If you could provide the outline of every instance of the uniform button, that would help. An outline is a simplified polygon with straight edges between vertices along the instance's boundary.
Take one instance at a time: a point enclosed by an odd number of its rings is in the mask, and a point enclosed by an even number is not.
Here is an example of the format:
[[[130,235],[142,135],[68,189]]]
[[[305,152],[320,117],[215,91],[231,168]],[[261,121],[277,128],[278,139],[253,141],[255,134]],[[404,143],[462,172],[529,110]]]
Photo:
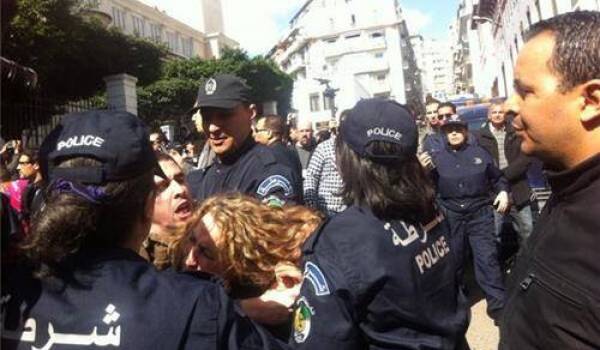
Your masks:
[[[456,164],[456,168],[460,168],[460,165],[458,164]]]
[[[460,188],[463,188],[464,186],[462,182],[458,184],[459,189]]]

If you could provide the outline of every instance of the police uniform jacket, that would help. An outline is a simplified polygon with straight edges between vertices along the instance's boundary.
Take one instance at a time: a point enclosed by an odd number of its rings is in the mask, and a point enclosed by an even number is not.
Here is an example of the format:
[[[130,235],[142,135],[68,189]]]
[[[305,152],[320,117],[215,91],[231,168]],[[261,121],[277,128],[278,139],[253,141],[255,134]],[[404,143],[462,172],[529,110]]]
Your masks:
[[[502,170],[503,174],[509,182],[511,189],[511,196],[514,204],[519,208],[529,204],[530,196],[530,191],[527,176],[527,172],[531,163],[531,158],[523,154],[520,149],[521,142],[511,126],[507,124],[506,129],[506,133],[503,147],[508,166]],[[490,129],[489,124],[486,124],[482,129],[475,133],[479,143],[484,149],[490,153],[496,165],[499,163],[499,154],[497,141]]]
[[[77,266],[83,266],[66,279],[46,278],[41,280],[32,278],[31,273],[22,266],[3,266],[2,281],[2,349],[32,349],[33,347],[47,349],[260,349],[279,348],[279,345],[248,319],[235,312],[233,304],[219,285],[209,280],[170,272],[159,272],[132,251],[119,249],[105,253],[84,252],[77,260]]]
[[[425,231],[421,225],[413,226],[400,221],[385,222],[376,218],[370,210],[353,206],[332,218],[306,242],[304,248],[304,280],[294,313],[294,330],[290,341],[297,347],[303,349],[455,349],[465,333],[467,321],[467,308],[464,297],[459,290],[456,278],[456,263],[450,243],[448,226],[441,215]]]
[[[496,192],[504,191],[509,192],[508,182],[496,165],[488,152],[478,145],[464,143],[458,150],[454,150],[446,143],[445,147],[438,153],[433,156],[433,161],[436,166],[431,172],[437,187],[438,194],[445,208],[458,212],[471,212],[492,203],[492,189]]]
[[[571,170],[557,173],[550,172],[548,177],[553,193],[546,205],[525,248],[517,257],[516,264],[509,278],[507,300],[500,329],[500,349],[507,350],[534,349],[578,349],[583,350],[600,349],[600,265],[599,261],[600,207],[600,153]]]
[[[194,199],[201,201],[213,195],[231,192],[239,192],[263,199],[273,196],[283,201],[300,202],[301,188],[296,188],[301,181],[295,178],[293,170],[278,160],[273,150],[266,146],[258,144],[249,136],[238,151],[224,160],[217,160],[207,168],[190,172],[187,178]]]

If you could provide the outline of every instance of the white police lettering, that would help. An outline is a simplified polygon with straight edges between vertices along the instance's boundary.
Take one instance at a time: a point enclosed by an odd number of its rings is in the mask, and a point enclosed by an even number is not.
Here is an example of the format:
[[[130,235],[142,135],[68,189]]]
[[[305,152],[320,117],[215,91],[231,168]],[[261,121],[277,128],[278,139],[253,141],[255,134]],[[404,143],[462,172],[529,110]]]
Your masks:
[[[430,269],[442,259],[451,251],[447,243],[445,236],[441,236],[425,249],[415,256],[415,261],[418,267],[421,274],[423,274],[426,270]]]
[[[392,241],[395,246],[401,245],[401,246],[405,247],[419,239],[419,233],[416,227],[412,225],[408,225],[401,220],[400,223],[406,234],[406,238],[401,238],[397,231],[390,225],[392,224],[388,222],[384,224],[384,229],[392,232]],[[426,234],[425,232],[425,237],[427,237]]]
[[[396,130],[391,128],[376,127],[367,130],[367,137],[376,136],[382,136],[392,138],[396,140],[400,140],[403,136],[402,133]]]
[[[94,345],[100,347],[112,346],[119,347],[121,338],[121,325],[109,325],[117,322],[120,316],[113,304],[109,304],[105,310],[106,314],[102,321],[109,327],[106,333],[98,332],[99,326],[94,326],[91,332],[82,334],[72,333],[61,333],[55,332],[54,326],[51,321],[48,324],[48,339],[43,347],[39,348],[32,345],[32,349],[41,350],[51,350],[55,344],[72,345],[87,346]],[[37,321],[33,318],[28,318],[20,327],[15,330],[9,330],[5,328],[4,321],[4,310],[3,312],[1,334],[2,338],[23,342],[36,343],[37,327]],[[20,313],[23,313],[23,308]]]
[[[88,146],[93,146],[99,148],[101,147],[105,140],[103,138],[93,135],[82,135],[76,136],[71,137],[66,140],[59,141],[57,145],[57,150],[59,151],[64,148],[69,149],[73,147]]]

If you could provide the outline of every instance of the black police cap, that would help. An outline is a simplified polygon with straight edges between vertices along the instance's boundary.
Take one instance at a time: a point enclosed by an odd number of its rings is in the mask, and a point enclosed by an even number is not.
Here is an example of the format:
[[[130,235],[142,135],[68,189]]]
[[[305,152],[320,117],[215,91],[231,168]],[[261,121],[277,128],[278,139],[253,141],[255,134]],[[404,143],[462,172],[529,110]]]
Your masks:
[[[227,74],[218,74],[205,80],[199,89],[195,103],[190,112],[192,113],[203,107],[212,107],[228,109],[233,108],[242,103],[249,101],[249,96],[250,90],[245,81],[235,75]]]
[[[52,180],[61,179],[91,184],[101,184],[112,181],[120,181],[136,177],[152,170],[159,176],[164,176],[157,162],[156,155],[149,142],[147,128],[139,118],[127,112],[121,111],[90,111],[73,113],[63,117],[60,123],[48,136],[44,141],[40,149],[40,156],[43,172],[46,179]],[[61,160],[80,156],[94,158],[102,164],[97,167],[59,168],[54,166]]]
[[[415,120],[408,108],[394,101],[381,98],[361,99],[349,112],[340,127],[340,133],[348,146],[362,157],[376,160],[395,159],[404,158],[406,154],[397,154],[381,155],[373,154],[367,150],[367,146],[374,141],[383,141],[401,145],[408,152],[416,153],[417,146],[418,132]]]

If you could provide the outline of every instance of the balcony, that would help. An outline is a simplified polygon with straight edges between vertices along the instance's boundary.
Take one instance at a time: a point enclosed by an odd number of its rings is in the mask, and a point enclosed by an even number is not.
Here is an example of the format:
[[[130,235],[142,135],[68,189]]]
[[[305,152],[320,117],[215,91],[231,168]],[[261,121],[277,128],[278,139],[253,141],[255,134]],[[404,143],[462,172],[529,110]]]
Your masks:
[[[356,52],[385,49],[387,45],[384,37],[373,38],[364,34],[358,37],[346,38],[342,36],[336,41],[332,43],[330,42],[325,42],[324,55],[326,57],[340,56],[346,54]]]

